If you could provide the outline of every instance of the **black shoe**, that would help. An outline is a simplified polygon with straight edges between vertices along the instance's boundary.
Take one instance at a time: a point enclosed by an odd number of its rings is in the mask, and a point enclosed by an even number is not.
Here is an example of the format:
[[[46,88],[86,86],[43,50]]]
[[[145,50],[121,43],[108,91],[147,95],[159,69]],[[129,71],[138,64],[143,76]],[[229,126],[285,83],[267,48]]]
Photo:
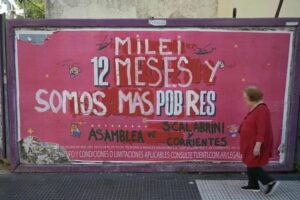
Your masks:
[[[240,188],[243,190],[248,191],[259,192],[260,190],[259,186],[255,187],[256,186],[244,186]]]
[[[279,183],[278,181],[273,181],[272,183],[268,184],[267,185],[267,189],[265,191],[265,195],[269,195],[273,194],[277,187],[278,187]]]

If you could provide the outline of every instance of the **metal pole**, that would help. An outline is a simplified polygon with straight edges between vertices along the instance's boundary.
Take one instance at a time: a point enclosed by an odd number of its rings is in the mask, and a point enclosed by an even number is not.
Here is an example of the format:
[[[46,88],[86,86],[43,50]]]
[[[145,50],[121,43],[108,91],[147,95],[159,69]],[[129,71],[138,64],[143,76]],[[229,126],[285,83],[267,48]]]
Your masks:
[[[237,8],[233,8],[233,18],[236,18],[237,12]]]
[[[1,47],[2,51],[1,56],[2,57],[1,76],[2,80],[1,85],[1,96],[2,110],[3,114],[1,119],[3,123],[4,143],[4,155],[6,159],[10,159],[10,147],[9,143],[10,139],[9,132],[8,110],[8,100],[7,95],[8,97],[7,84],[7,58],[6,39],[6,16],[2,14],[1,25],[2,29],[1,30]]]
[[[0,26],[1,30],[0,35],[0,42],[1,46],[0,53],[0,81],[0,128],[0,158],[5,158],[6,156],[6,145],[5,138],[6,140],[5,124],[5,114],[4,109],[5,105],[3,85],[5,81],[4,71],[5,69],[5,61],[6,63],[5,57],[6,59],[5,52],[5,27],[5,15],[3,14],[4,15],[0,15],[0,19],[1,23]]]
[[[27,12],[25,0],[23,0],[24,12],[24,16],[26,19],[27,15]]]
[[[275,16],[275,18],[279,18],[278,17],[280,13],[281,8],[284,0],[280,0],[277,10]]]

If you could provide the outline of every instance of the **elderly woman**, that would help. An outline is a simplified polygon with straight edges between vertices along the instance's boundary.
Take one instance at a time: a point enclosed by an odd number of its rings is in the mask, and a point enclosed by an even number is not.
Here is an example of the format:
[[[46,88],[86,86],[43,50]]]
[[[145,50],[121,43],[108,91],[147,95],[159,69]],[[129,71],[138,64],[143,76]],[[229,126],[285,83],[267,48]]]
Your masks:
[[[263,101],[263,93],[257,88],[253,86],[245,88],[243,93],[246,104],[251,108],[240,126],[239,133],[240,131],[240,149],[242,156],[242,161],[247,167],[248,181],[248,185],[242,187],[242,190],[254,191],[256,192],[260,191],[258,181],[267,186],[265,192],[266,196],[272,194],[280,182],[276,181],[264,171],[262,167],[268,163],[270,158],[272,154],[273,142],[273,134],[272,130],[270,112],[267,106]]]

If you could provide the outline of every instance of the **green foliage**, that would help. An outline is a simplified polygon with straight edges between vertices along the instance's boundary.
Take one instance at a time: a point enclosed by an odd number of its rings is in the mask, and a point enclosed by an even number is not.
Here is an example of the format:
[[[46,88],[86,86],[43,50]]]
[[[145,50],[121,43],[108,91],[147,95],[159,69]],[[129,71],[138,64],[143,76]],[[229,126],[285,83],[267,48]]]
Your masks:
[[[182,170],[179,170],[179,174],[183,175],[187,175],[188,173],[188,171],[184,169],[180,169]]]
[[[296,172],[300,172],[300,161],[296,161],[294,164],[294,168]]]
[[[20,8],[24,9],[25,17],[28,18],[35,18],[33,19],[40,18],[45,18],[45,4],[44,0],[17,0],[16,2],[20,7]]]

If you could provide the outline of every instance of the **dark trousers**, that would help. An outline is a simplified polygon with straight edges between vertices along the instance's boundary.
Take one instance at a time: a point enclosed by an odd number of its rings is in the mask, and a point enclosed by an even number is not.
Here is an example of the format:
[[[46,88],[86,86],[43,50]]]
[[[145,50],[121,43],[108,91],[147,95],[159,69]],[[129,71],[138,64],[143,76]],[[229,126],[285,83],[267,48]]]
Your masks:
[[[265,185],[275,180],[267,174],[263,169],[264,168],[258,167],[247,167],[247,172],[249,181],[248,184],[249,186],[258,187],[259,187],[258,181],[259,181],[264,185]]]

